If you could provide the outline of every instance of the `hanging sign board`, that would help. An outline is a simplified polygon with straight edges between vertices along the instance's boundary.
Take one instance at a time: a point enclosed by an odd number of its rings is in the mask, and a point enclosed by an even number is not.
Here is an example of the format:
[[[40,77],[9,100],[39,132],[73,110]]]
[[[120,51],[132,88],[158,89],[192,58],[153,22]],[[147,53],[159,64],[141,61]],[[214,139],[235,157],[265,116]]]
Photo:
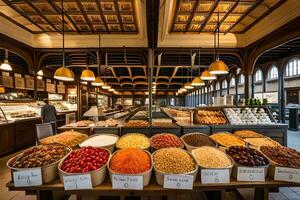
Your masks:
[[[13,77],[7,76],[2,76],[2,83],[4,87],[9,88],[13,88]]]
[[[29,76],[25,77],[25,85],[27,90],[34,90],[34,78],[32,77],[27,77]]]
[[[45,91],[45,82],[42,80],[37,80],[37,91]]]
[[[21,77],[15,77],[15,88],[18,89],[25,89],[25,79]]]
[[[46,86],[46,91],[51,93],[55,93],[56,91],[55,84],[47,83]]]
[[[63,85],[59,84],[58,86],[57,84],[57,93],[62,94],[66,93],[65,92],[65,85]]]

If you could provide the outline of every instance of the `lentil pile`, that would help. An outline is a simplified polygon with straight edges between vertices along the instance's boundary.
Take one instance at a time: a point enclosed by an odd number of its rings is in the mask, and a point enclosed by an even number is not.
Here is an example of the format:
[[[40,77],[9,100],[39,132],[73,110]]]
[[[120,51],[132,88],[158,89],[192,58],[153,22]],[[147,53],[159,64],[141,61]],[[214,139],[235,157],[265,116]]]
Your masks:
[[[279,143],[269,138],[246,138],[243,140],[251,145],[258,147],[261,146],[282,146]]]
[[[252,148],[240,146],[233,146],[226,149],[226,153],[232,157],[235,162],[241,165],[252,167],[257,166],[265,166],[269,164],[269,162],[265,156],[263,156],[263,154],[257,150]]]
[[[140,149],[136,148],[129,148],[127,149],[122,149],[116,152],[113,156],[110,162],[110,169],[114,172],[124,174],[138,174],[143,173],[147,171],[151,168],[151,160],[149,155],[144,151]]]
[[[177,148],[164,148],[159,150],[158,150],[153,154],[153,158],[155,169],[159,171],[164,173],[177,174],[181,174],[188,173],[196,169],[196,164],[191,156],[184,150]]]
[[[285,167],[300,167],[300,152],[299,152],[294,149],[282,146],[273,147],[269,146],[261,146],[260,148],[261,152],[265,154],[269,159],[278,164]]]
[[[217,133],[219,134],[214,134],[209,137],[211,138],[215,141],[221,145],[226,147],[235,146],[245,146],[245,142],[237,137],[229,133]]]
[[[198,163],[201,167],[210,168],[224,168],[228,167],[232,165],[232,163],[229,157],[223,152],[213,147],[204,146],[196,149],[192,151],[192,154],[197,161]]]
[[[120,149],[129,148],[138,148],[145,149],[150,147],[150,143],[148,138],[145,135],[137,133],[130,133],[125,135],[120,138],[119,139],[116,144],[116,147]]]
[[[191,146],[197,147],[206,146],[216,146],[216,143],[211,139],[207,136],[200,133],[191,133],[187,135],[184,135],[182,138],[185,143]]]
[[[40,167],[49,165],[58,161],[62,158],[70,151],[66,146],[58,144],[50,144],[46,145],[40,145],[26,150],[15,158],[9,165],[14,168],[29,168]]]
[[[165,133],[161,133],[163,134],[158,134],[154,135],[151,139],[151,145],[154,149],[158,149],[170,147],[174,147],[178,148],[183,147],[183,144],[179,137],[176,136],[176,135]]]

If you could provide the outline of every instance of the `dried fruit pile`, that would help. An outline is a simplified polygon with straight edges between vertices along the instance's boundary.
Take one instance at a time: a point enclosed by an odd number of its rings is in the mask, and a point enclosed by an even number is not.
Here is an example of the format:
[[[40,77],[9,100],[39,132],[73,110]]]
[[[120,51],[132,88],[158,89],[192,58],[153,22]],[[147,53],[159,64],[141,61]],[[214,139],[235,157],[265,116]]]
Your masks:
[[[163,134],[158,134],[154,135],[151,139],[151,145],[154,149],[158,149],[170,147],[174,147],[178,148],[183,147],[183,144],[179,137],[176,136],[176,135],[165,133],[161,133]]]
[[[109,151],[105,149],[92,147],[83,147],[83,148],[73,151],[70,154],[64,161],[61,166],[61,170],[68,173],[85,173],[87,172],[96,170],[100,168],[106,164],[109,158]]]
[[[252,148],[239,146],[233,146],[226,149],[226,153],[230,156],[231,156],[233,160],[237,163],[241,165],[252,167],[257,166],[265,166],[269,164],[269,162],[265,156],[263,156],[263,154],[257,150]]]

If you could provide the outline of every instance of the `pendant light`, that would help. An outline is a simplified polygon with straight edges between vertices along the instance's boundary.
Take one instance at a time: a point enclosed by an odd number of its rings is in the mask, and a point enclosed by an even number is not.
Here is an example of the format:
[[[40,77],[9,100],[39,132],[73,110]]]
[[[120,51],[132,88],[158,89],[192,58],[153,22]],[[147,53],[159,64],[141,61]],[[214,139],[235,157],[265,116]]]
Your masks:
[[[219,58],[219,54],[220,44],[219,46],[220,39],[219,37],[220,33],[220,29],[219,14],[219,10],[218,13],[218,23],[217,27],[218,35],[218,41],[217,56],[215,61],[211,64],[209,68],[209,72],[214,75],[220,75],[227,74],[229,73],[229,69],[227,65],[221,60]]]
[[[44,78],[42,76],[38,75],[37,78],[38,80],[42,80]]]
[[[88,51],[86,51],[87,67],[87,68],[82,71],[80,79],[83,81],[95,81],[95,77],[94,72],[88,69]]]
[[[184,84],[184,88],[188,90],[189,90],[194,88],[195,87],[191,85],[191,82],[189,82],[189,75],[188,74],[189,70],[187,67],[187,76],[188,82]],[[191,75],[192,73],[192,66],[191,68]]]
[[[58,68],[55,72],[54,75],[54,79],[56,79],[62,81],[74,81],[74,75],[72,71],[73,70],[68,69],[65,65],[65,57],[64,40],[64,13],[63,0],[62,1],[62,33],[63,46],[62,51],[63,63],[62,67]]]
[[[214,80],[217,78],[215,75],[211,74],[209,70],[206,70],[202,72],[200,76],[201,79],[205,81]]]
[[[100,86],[104,85],[104,81],[100,78],[100,71],[101,67],[100,52],[99,53],[100,49],[101,41],[101,36],[99,33],[99,41],[98,39],[99,43],[99,51],[97,51],[98,66],[97,71],[97,78],[96,76],[95,81],[92,82],[91,85],[96,86]]]
[[[107,89],[107,90],[111,88],[107,83],[106,78],[106,67],[104,71],[105,77],[105,82],[102,86],[102,89]]]
[[[44,75],[42,69],[38,71],[37,74],[39,76],[43,76]]]
[[[0,69],[6,71],[12,71],[12,68],[10,64],[9,65],[8,56],[8,52],[9,51],[5,50],[5,58],[3,62],[0,66]]]
[[[199,77],[197,77],[192,81],[191,85],[197,87],[197,86],[201,86],[205,85],[205,82],[200,78],[202,77],[197,76]],[[200,60],[200,51],[199,49],[199,54],[198,61],[199,69],[198,67],[199,73],[197,74],[200,74],[200,67],[201,69]]]

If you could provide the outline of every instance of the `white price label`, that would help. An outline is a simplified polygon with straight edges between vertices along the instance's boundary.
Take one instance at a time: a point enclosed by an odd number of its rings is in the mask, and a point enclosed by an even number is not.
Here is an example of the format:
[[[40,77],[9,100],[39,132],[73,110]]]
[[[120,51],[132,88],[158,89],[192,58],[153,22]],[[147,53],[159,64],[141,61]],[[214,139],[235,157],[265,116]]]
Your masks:
[[[75,175],[67,176],[63,176],[64,185],[64,189],[67,190],[72,190],[87,189],[91,189],[92,187],[91,175],[89,174],[83,174],[81,175]]]
[[[202,169],[201,172],[201,183],[204,184],[208,184],[229,183],[230,181],[230,176],[229,169],[213,169],[215,170],[209,169]]]
[[[164,188],[173,189],[179,189],[192,190],[193,188],[194,177],[191,175],[164,175],[164,181],[163,186]]]
[[[13,176],[14,186],[16,187],[33,186],[42,185],[42,177],[41,168],[38,168],[34,169],[30,169],[26,170],[18,171],[13,172]]]
[[[115,189],[121,189],[142,190],[143,188],[143,176],[136,176],[122,175],[112,174],[112,188]]]
[[[291,168],[279,167],[275,167],[275,171],[274,180],[281,181],[293,182],[300,183],[300,169]]]
[[[265,181],[265,168],[258,168],[242,167],[238,167],[237,177],[237,181]]]

